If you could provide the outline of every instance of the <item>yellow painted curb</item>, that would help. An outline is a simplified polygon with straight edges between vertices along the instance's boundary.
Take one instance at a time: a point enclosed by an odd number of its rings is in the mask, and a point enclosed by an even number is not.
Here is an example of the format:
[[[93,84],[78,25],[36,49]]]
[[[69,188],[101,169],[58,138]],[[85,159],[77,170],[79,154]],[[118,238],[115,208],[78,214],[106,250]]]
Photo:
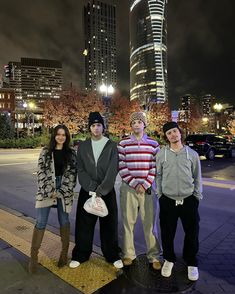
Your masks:
[[[75,269],[71,269],[67,266],[62,268],[57,268],[57,262],[61,248],[60,236],[46,230],[39,254],[39,263],[63,280],[85,294],[90,294],[94,292],[109,283],[113,280],[116,279],[117,271],[114,266],[108,263],[101,257],[93,253],[89,261],[85,262]],[[31,242],[34,225],[22,218],[0,209],[0,235],[2,239],[12,246],[26,255],[30,257],[30,252]],[[74,244],[71,241],[70,243],[69,257]]]

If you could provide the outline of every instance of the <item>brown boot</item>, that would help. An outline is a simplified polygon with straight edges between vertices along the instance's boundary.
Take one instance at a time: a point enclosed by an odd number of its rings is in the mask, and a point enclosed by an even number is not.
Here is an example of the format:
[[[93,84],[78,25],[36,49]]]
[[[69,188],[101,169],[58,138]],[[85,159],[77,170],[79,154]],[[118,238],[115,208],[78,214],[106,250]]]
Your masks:
[[[42,229],[40,230],[35,227],[33,233],[31,248],[31,257],[29,262],[28,269],[29,273],[34,274],[32,273],[36,273],[38,264],[38,255],[39,249],[41,245],[45,230],[46,229]]]
[[[68,251],[69,247],[70,233],[70,225],[69,223],[61,227],[60,228],[60,233],[62,245],[62,249],[58,263],[58,267],[60,267],[60,268],[66,265],[68,260]]]

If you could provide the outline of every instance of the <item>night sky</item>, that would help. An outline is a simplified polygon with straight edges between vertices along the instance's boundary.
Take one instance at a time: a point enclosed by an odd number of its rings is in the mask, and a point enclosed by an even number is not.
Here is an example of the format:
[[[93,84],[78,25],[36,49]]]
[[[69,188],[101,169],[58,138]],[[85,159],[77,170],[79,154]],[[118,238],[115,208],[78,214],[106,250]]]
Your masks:
[[[213,0],[168,0],[168,75],[169,101],[173,109],[177,107],[181,95],[190,93],[196,95],[210,93],[216,96],[219,102],[229,102],[235,105],[235,22],[234,18],[235,4],[234,0],[217,1]],[[83,76],[83,58],[82,53],[84,48],[82,16],[84,1],[80,0],[0,0],[0,65],[2,66],[9,61],[20,61],[20,57],[26,57],[62,60],[65,84],[72,83],[81,88]],[[129,93],[129,36],[128,32],[129,20],[129,0],[107,0],[104,2],[117,4],[117,41],[118,63],[118,87],[125,93]]]

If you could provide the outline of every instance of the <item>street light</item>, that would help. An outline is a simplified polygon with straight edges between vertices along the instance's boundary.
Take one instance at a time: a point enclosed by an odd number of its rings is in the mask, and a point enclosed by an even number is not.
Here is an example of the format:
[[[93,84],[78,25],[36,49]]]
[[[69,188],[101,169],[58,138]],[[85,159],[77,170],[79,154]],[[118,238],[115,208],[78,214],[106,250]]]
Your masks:
[[[25,103],[24,101],[23,106],[25,109],[25,115],[27,111],[27,107],[28,108],[32,111],[28,111],[27,116],[27,134],[29,137],[30,133],[30,127],[29,129],[30,121],[30,117],[32,117],[32,135],[34,138],[34,116],[33,109],[36,107],[34,102],[29,102],[28,105],[26,101]]]
[[[217,115],[216,125],[217,131],[219,134],[220,126],[220,121],[221,111],[223,107],[224,106],[220,103],[216,103],[213,107]]]
[[[207,117],[202,117],[202,131],[204,132],[208,132],[209,118]]]
[[[111,85],[107,85],[103,83],[100,87],[99,90],[101,91],[99,92],[103,94],[103,103],[105,107],[105,112],[104,114],[106,122],[106,127],[108,130],[108,122],[109,112],[110,108],[111,96],[114,92],[115,91],[113,86]]]
[[[221,111],[223,107],[221,103],[217,103],[214,105],[214,109],[219,112],[220,111]]]
[[[100,92],[106,96],[104,97],[108,97],[108,96],[113,94],[114,92],[114,87],[111,85],[102,84],[100,87]]]
[[[207,124],[209,120],[208,117],[203,117],[202,120],[203,123]]]

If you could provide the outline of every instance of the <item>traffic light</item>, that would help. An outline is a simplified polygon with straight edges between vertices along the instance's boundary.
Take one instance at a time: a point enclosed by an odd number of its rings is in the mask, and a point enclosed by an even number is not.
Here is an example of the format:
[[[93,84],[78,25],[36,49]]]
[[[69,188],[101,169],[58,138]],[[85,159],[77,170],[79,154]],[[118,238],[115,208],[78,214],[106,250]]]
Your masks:
[[[10,64],[4,66],[5,77],[7,78],[11,78],[12,74],[12,65]]]

